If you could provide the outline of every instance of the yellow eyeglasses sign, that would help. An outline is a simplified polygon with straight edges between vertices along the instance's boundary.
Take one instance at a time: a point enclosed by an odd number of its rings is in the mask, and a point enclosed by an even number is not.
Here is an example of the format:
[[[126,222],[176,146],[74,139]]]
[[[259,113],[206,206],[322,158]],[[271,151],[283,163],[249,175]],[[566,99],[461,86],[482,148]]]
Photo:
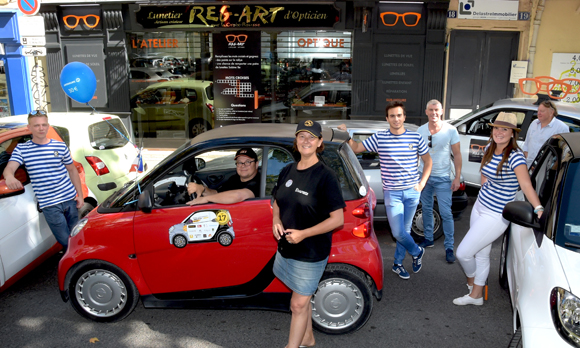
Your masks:
[[[422,14],[415,12],[408,12],[401,14],[394,12],[381,12],[380,15],[382,21],[385,26],[395,26],[400,18],[402,17],[403,22],[405,26],[409,27],[413,27],[418,24]]]

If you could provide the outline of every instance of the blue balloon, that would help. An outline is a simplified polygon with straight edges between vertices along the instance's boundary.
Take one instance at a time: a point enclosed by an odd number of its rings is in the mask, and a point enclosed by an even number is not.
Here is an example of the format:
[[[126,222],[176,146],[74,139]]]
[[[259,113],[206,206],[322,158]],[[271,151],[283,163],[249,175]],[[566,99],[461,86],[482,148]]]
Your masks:
[[[97,84],[96,78],[94,72],[86,64],[79,62],[71,62],[64,66],[60,75],[60,80],[61,86],[66,94],[72,99],[80,103],[88,103],[93,97],[95,93]]]

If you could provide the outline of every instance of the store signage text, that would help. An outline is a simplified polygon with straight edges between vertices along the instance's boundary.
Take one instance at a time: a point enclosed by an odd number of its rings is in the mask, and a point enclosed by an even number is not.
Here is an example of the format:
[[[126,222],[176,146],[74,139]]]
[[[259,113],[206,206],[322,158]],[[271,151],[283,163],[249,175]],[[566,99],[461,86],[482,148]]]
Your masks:
[[[217,6],[213,5],[165,6],[141,6],[136,15],[137,22],[146,28],[156,28],[177,25],[185,25],[228,28],[269,27],[288,27],[297,26],[320,27],[332,27],[339,19],[339,11],[331,4],[322,4],[307,6],[300,4],[286,4],[282,6],[260,5],[227,5]]]
[[[344,48],[344,39],[337,39],[317,38],[301,38],[297,40],[297,45],[300,47],[337,47]]]
[[[136,39],[131,39],[132,48],[178,48],[178,39],[142,39],[144,40]]]

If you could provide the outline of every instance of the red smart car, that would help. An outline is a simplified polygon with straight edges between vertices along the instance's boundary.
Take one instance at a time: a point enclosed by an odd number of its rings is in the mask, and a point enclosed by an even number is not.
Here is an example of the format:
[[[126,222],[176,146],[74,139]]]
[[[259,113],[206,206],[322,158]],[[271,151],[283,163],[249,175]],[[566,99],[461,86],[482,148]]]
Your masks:
[[[203,133],[178,149],[142,178],[127,184],[79,222],[71,234],[68,250],[59,263],[59,285],[64,302],[70,300],[75,310],[84,317],[101,322],[110,322],[122,319],[131,313],[140,299],[146,308],[245,308],[289,311],[291,291],[275,277],[272,270],[277,244],[272,234],[272,190],[283,167],[296,160],[299,153],[293,151],[295,124],[246,124],[219,128]],[[321,159],[336,172],[347,206],[344,210],[345,222],[341,229],[334,232],[330,259],[313,300],[313,324],[319,330],[333,335],[356,331],[368,321],[373,307],[373,297],[381,300],[383,285],[383,260],[372,222],[372,213],[376,200],[355,155],[346,143],[347,133],[324,128],[325,149]],[[235,173],[234,155],[240,147],[252,147],[259,157],[261,185],[259,197],[234,204],[208,204],[188,207],[187,183],[194,180],[214,189]]]

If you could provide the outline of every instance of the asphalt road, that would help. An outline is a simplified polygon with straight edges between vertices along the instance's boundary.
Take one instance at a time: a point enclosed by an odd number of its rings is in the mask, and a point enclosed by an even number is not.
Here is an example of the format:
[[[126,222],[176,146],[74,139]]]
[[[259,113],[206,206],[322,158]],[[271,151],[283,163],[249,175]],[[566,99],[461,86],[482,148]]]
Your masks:
[[[63,303],[58,292],[56,273],[58,254],[0,295],[0,346],[4,348],[13,347],[128,347],[160,348],[165,347],[285,347],[290,321],[290,313],[250,310],[178,310],[144,309],[140,303],[130,316],[118,323],[104,324],[88,321],[79,316],[68,303]],[[372,316],[363,329],[351,334],[335,337],[316,332],[317,348],[356,347],[471,347],[507,347],[511,338],[511,308],[508,294],[498,286],[499,242],[494,243],[489,281],[489,298],[483,306],[458,307],[452,304],[452,300],[467,293],[464,276],[458,263],[446,264],[442,238],[436,241],[434,248],[427,249],[422,270],[417,274],[411,273],[411,280],[402,280],[390,270],[393,260],[394,244],[384,222],[375,226],[381,244],[385,265],[385,283],[382,302],[375,301]],[[456,247],[468,230],[469,216],[475,197],[471,194],[469,206],[456,225]],[[407,256],[405,266],[411,270],[411,258]]]

